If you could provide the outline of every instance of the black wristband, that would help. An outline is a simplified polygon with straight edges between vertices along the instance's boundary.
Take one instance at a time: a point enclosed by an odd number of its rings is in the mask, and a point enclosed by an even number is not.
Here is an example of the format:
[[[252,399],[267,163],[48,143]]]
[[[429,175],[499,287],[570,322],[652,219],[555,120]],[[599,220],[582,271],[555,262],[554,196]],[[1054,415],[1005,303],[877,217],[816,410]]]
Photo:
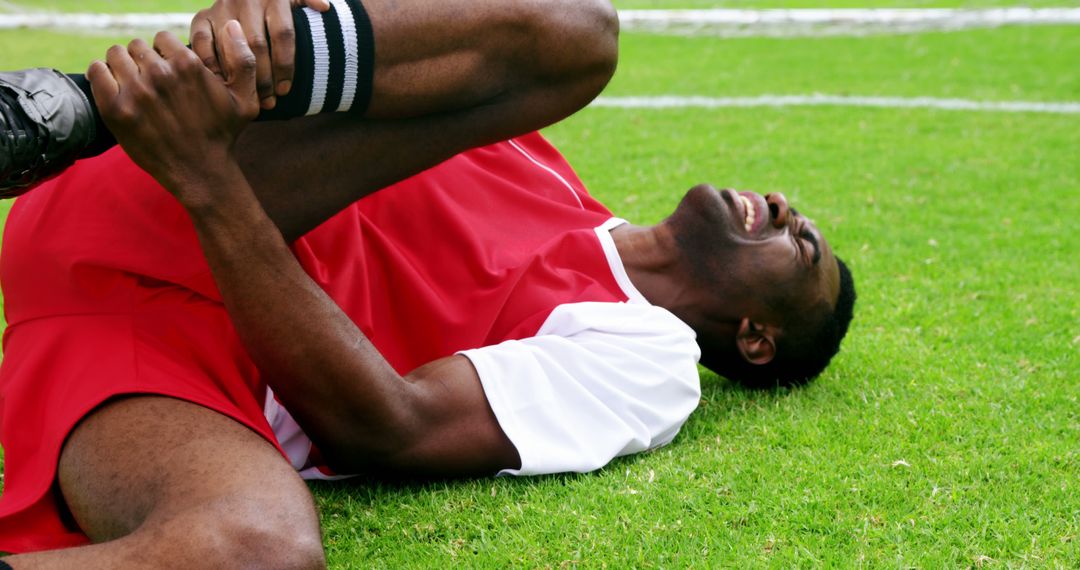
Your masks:
[[[332,9],[323,14],[308,8],[293,8],[293,15],[296,43],[293,87],[288,95],[278,98],[274,109],[261,112],[256,121],[288,119],[321,113],[344,112],[363,115],[369,107],[373,92],[375,49],[373,30],[368,14],[359,0],[331,0]],[[116,141],[103,122],[95,104],[89,81],[83,74],[67,74],[90,101],[97,128],[97,137],[80,155],[81,159],[98,155],[115,145]]]
[[[363,115],[367,110],[372,96],[374,72],[375,48],[372,26],[367,12],[358,0],[331,0],[331,9],[324,14],[308,8],[294,8],[293,17],[296,34],[295,66],[293,86],[289,94],[278,98],[275,108],[260,114],[259,120],[278,120],[323,113],[346,112]]]

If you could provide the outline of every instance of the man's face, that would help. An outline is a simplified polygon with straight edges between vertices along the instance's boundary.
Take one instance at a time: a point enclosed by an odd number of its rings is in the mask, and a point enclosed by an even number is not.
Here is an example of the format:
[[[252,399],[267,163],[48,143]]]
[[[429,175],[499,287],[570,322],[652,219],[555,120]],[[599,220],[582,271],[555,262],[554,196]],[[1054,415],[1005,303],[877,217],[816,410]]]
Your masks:
[[[768,322],[783,326],[788,312],[808,312],[823,302],[830,306],[835,304],[839,290],[839,273],[836,260],[827,242],[812,222],[789,207],[783,195],[778,193],[763,196],[753,192],[738,192],[728,189],[719,191],[707,184],[691,188],[674,214],[691,233],[692,254],[709,256],[709,273],[714,275],[728,311],[736,307],[753,320]]]

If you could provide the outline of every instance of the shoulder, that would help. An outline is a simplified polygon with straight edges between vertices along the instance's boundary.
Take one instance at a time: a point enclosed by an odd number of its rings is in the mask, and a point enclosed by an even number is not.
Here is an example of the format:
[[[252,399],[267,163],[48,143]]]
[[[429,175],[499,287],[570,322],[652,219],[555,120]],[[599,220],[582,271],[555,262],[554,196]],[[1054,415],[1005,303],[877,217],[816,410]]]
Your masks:
[[[502,428],[517,448],[524,467],[505,473],[530,474],[595,470],[618,456],[642,451],[670,443],[700,400],[700,380],[696,364],[700,354],[692,330],[666,310],[646,304],[624,303],[576,303],[558,306],[534,337],[463,352],[474,364],[490,404]]]
[[[696,339],[696,334],[691,328],[666,309],[643,302],[622,302],[618,303],[606,302],[583,302],[559,305],[555,308],[538,331],[536,337],[551,334],[565,336],[584,334],[605,335],[613,338],[620,337],[642,338],[667,337],[693,343]]]

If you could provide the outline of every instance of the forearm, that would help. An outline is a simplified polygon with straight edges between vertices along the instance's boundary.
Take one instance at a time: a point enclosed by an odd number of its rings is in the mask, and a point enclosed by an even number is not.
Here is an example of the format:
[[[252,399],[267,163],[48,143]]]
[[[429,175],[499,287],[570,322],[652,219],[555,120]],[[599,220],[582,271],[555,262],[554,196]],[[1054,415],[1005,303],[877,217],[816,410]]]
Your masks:
[[[274,226],[259,206],[238,166],[225,164],[174,190],[180,196],[213,196],[204,203],[191,199],[185,202],[231,320],[255,364],[307,433],[329,457],[369,458],[375,462],[405,444],[398,443],[408,437],[416,388],[400,377],[338,306],[306,275]]]

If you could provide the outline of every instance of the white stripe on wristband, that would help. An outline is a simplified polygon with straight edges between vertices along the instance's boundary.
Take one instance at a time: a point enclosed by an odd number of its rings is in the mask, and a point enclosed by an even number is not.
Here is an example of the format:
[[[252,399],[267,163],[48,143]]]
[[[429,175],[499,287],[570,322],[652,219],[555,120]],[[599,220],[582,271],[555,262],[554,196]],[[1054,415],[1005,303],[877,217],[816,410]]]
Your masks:
[[[341,26],[345,51],[343,91],[340,104],[336,111],[341,112],[346,112],[350,110],[354,101],[359,77],[359,60],[357,34],[355,16],[349,3],[345,0],[330,0],[337,12]]]
[[[306,114],[310,116],[322,112],[325,103],[330,73],[330,57],[325,28],[320,12],[305,7],[304,12],[309,22],[314,55],[314,69],[311,102]]]

